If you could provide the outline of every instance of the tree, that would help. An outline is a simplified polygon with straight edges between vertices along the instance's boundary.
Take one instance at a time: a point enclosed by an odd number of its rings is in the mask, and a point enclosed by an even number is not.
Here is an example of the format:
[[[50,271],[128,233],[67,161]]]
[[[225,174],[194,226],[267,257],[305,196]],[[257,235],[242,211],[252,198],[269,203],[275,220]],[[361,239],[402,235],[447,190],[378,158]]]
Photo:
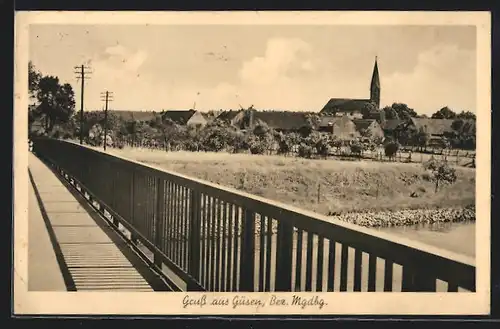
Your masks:
[[[447,163],[443,162],[439,162],[433,159],[423,164],[424,169],[429,170],[432,172],[435,183],[435,192],[437,192],[439,187],[439,183],[442,182],[450,183],[451,184],[455,182],[457,178],[456,174],[456,170],[448,165]]]
[[[457,116],[458,119],[471,120],[476,120],[476,115],[473,113],[469,111],[461,111]]]
[[[381,109],[384,113],[386,119],[389,120],[399,119],[398,113],[392,107],[388,106],[385,107]]]
[[[457,114],[449,108],[446,106],[445,106],[431,116],[432,119],[453,119],[457,117]]]
[[[49,133],[53,128],[56,123],[63,123],[68,121],[73,113],[75,108],[74,92],[70,84],[66,84],[60,85],[58,78],[53,76],[45,76],[40,79],[38,85],[38,89],[36,97],[39,103],[38,108],[38,112],[43,115],[44,115],[46,128]]]
[[[384,149],[385,155],[391,159],[395,156],[399,149],[399,143],[398,143],[395,141],[389,141],[389,142],[385,144]]]
[[[401,103],[393,103],[391,107],[394,109],[397,114],[399,119],[403,120],[407,120],[418,115],[414,109],[410,108],[407,104]]]
[[[28,119],[28,131],[31,131],[31,127],[33,122],[40,117],[41,114],[37,105],[37,101],[38,85],[41,78],[41,74],[35,67],[30,60],[28,67],[29,71],[29,79],[28,83],[29,91]]]
[[[415,144],[419,146],[421,149],[425,149],[427,146],[430,139],[430,134],[429,134],[421,127],[417,133],[415,135]]]
[[[414,109],[410,108],[407,104],[401,103],[394,103],[390,106],[387,106],[382,109],[385,115],[385,119],[389,120],[394,119],[407,120],[413,117],[417,117],[418,115]]]

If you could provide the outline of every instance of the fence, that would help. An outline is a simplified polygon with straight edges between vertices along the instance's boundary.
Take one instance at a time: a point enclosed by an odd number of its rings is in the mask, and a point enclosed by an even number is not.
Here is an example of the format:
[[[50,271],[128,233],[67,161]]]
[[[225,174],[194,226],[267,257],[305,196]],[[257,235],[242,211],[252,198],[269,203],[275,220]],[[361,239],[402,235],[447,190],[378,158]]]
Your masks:
[[[115,223],[120,223],[132,233],[133,241],[138,240],[154,253],[154,265],[159,271],[165,266],[187,284],[187,290],[226,291],[434,291],[441,289],[452,292],[460,288],[475,292],[475,267],[473,259],[414,242],[401,239],[343,222],[332,222],[330,218],[227,188],[111,155],[69,142],[45,138],[33,139],[35,153],[69,177],[110,213]]]

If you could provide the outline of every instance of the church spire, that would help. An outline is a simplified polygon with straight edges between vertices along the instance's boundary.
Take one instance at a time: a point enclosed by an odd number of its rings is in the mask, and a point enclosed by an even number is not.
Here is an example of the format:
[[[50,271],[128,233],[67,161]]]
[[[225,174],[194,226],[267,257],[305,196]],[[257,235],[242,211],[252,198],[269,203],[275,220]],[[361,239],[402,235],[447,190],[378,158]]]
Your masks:
[[[381,89],[380,85],[379,74],[378,69],[377,56],[375,56],[375,62],[372,77],[370,88],[370,99],[376,106],[378,110],[380,106],[380,89]]]

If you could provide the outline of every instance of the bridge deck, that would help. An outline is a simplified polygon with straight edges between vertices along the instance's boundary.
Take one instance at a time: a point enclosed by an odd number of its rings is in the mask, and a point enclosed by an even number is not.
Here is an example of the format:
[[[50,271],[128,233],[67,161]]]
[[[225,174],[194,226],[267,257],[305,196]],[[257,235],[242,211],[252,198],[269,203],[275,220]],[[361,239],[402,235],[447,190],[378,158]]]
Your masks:
[[[149,268],[141,258],[113,228],[89,205],[87,200],[60,178],[44,163],[30,152],[29,159],[30,190],[29,219],[29,256],[28,273],[29,290],[41,291],[60,290],[78,291],[85,290],[104,291],[111,290],[134,291],[165,291],[169,290],[163,280]]]

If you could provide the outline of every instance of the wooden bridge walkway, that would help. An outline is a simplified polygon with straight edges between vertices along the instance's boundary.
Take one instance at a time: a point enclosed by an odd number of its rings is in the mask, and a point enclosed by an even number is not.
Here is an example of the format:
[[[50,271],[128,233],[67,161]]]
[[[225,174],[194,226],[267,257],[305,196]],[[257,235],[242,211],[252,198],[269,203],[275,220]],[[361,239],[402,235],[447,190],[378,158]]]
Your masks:
[[[30,193],[29,198],[29,239],[28,290],[33,291],[140,291],[169,291],[168,286],[128,244],[108,222],[94,209],[90,206],[87,200],[64,180],[56,175],[47,165],[30,152],[29,157]]]

